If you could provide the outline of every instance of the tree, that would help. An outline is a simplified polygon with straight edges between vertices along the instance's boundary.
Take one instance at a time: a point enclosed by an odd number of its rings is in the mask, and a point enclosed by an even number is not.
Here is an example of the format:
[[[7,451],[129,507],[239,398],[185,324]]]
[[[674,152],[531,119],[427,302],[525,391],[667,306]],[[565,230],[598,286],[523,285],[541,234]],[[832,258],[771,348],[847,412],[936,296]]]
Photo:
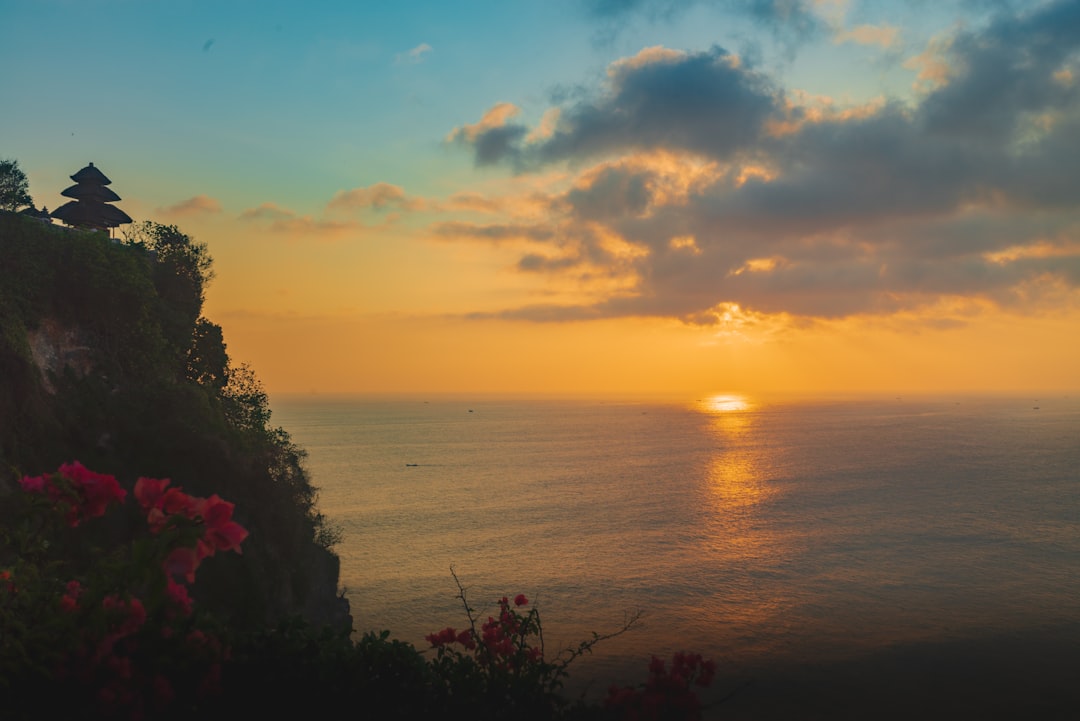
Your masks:
[[[205,243],[197,242],[174,226],[145,221],[125,232],[124,237],[128,244],[143,248],[150,253],[153,260],[153,279],[161,304],[162,329],[166,340],[176,351],[182,374],[187,374],[188,355],[193,343],[202,309],[206,284],[213,278],[212,261]]]
[[[0,210],[16,211],[25,206],[33,206],[33,202],[28,190],[28,180],[24,172],[20,169],[16,160],[5,159],[0,161]]]

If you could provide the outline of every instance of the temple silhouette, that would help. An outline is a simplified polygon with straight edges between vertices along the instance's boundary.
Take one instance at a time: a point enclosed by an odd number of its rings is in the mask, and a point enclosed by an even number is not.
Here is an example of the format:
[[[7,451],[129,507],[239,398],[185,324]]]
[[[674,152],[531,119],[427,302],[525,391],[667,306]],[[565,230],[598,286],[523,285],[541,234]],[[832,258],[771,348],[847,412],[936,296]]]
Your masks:
[[[62,191],[61,195],[75,199],[52,211],[51,216],[73,227],[100,230],[111,233],[111,229],[120,225],[133,222],[129,216],[117,207],[110,204],[121,199],[116,193],[107,187],[112,181],[91,163],[70,177],[76,184]]]

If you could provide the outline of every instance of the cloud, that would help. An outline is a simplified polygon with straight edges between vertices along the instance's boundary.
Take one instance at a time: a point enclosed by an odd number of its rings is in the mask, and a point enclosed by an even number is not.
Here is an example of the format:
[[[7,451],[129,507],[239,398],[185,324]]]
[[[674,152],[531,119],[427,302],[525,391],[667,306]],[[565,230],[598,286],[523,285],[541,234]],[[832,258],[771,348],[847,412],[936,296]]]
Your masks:
[[[899,43],[900,31],[896,26],[889,26],[859,25],[853,28],[837,32],[833,37],[833,42],[838,44],[848,42],[864,45],[878,45],[884,48],[890,48],[895,46]]]
[[[463,191],[452,194],[446,201],[446,207],[452,210],[471,211],[489,214],[500,212],[506,208],[506,199],[493,197],[474,191]]]
[[[289,210],[270,202],[265,202],[254,208],[246,210],[239,216],[241,220],[282,220],[295,217],[295,214]]]
[[[513,152],[515,144],[527,134],[523,126],[510,124],[510,120],[520,114],[520,108],[510,103],[500,102],[487,111],[477,123],[456,128],[450,132],[446,138],[446,143],[466,145],[473,149],[475,156],[475,163],[479,166],[495,164]]]
[[[222,209],[220,202],[209,196],[201,194],[167,207],[159,208],[157,211],[165,215],[183,217],[219,213]]]
[[[516,106],[503,102],[490,109],[478,123],[453,130],[448,139],[473,148],[477,166],[507,161],[520,169],[529,169],[548,163],[572,158],[580,160],[631,149],[678,148],[725,158],[753,144],[763,131],[766,121],[780,113],[782,98],[764,76],[742,66],[738,58],[717,47],[703,53],[685,53],[655,46],[609,66],[607,84],[600,92],[561,109],[553,128],[531,135],[526,127],[511,121],[519,114]],[[534,142],[523,142],[529,136]]]
[[[447,221],[434,224],[431,228],[431,232],[438,237],[444,238],[481,240],[495,243],[512,240],[547,241],[555,237],[555,232],[552,228],[541,225],[507,224],[483,224],[460,221]]]
[[[433,52],[433,47],[426,43],[422,43],[404,53],[399,53],[395,58],[396,64],[418,64],[424,61],[429,54]]]
[[[618,290],[582,303],[506,310],[517,317],[551,320],[620,316],[664,316],[705,323],[729,303],[748,313],[784,314],[795,319],[910,313],[966,300],[976,306],[1049,307],[1051,295],[1032,293],[1031,287],[1056,287],[1055,302],[1080,296],[1080,142],[1080,3],[1058,0],[1019,14],[1000,12],[979,28],[962,28],[934,40],[914,66],[923,74],[923,91],[911,101],[889,99],[852,107],[790,91],[720,48],[693,53],[653,47],[611,64],[604,82],[556,104],[542,133],[522,122],[516,106],[500,102],[477,123],[453,130],[450,140],[471,150],[478,165],[502,164],[520,175],[562,166],[574,173],[570,187],[549,192],[544,223],[446,224],[437,230],[445,238],[527,241],[516,269],[589,283],[612,283]],[[850,40],[893,41],[855,27]],[[606,5],[610,13],[637,11],[643,2]]]
[[[244,211],[238,218],[243,221],[264,223],[269,232],[321,239],[335,239],[362,231],[366,228],[358,222],[317,219],[309,215],[301,216],[290,210],[270,202],[265,202],[256,207]]]
[[[327,205],[327,209],[332,211],[375,210],[379,211],[388,209],[409,210],[421,210],[427,205],[423,199],[407,196],[404,190],[399,186],[383,182],[379,182],[371,186],[351,189],[337,192]]]

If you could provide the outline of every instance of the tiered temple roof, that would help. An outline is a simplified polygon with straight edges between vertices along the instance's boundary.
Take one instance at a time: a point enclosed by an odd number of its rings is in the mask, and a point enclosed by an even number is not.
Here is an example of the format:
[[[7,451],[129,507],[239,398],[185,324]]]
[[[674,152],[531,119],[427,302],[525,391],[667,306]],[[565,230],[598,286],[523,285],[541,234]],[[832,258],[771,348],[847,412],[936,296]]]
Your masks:
[[[92,162],[70,177],[77,184],[64,190],[61,194],[74,200],[63,205],[52,212],[52,217],[59,219],[71,226],[108,230],[119,225],[131,223],[132,219],[123,211],[109,203],[120,200],[119,196],[107,187],[111,182]]]

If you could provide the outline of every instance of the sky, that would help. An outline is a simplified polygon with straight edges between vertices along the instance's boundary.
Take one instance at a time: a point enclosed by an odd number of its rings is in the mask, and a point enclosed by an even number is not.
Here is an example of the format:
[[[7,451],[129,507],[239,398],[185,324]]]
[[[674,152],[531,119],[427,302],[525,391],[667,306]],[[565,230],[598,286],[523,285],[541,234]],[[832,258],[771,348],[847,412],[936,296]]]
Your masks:
[[[1048,393],[1080,390],[1080,1],[934,0],[634,0],[277,2],[262,0],[0,0],[0,157],[18,160],[37,205],[56,208],[71,175],[91,161],[109,177],[129,216],[176,226],[207,246],[215,264],[203,314],[222,326],[232,363],[250,365],[269,393],[487,393],[578,395]]]

